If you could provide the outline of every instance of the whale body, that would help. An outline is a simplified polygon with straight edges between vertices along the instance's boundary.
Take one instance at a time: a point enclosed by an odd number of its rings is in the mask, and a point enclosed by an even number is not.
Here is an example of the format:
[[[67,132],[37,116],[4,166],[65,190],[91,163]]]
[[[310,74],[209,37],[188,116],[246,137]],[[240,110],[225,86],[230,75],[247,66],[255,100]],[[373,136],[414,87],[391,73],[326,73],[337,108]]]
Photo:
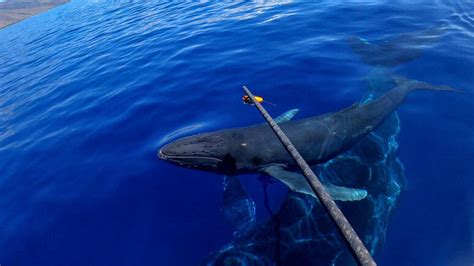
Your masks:
[[[301,174],[295,172],[296,164],[276,137],[268,125],[262,124],[246,127],[227,129],[195,135],[179,139],[162,147],[157,153],[160,158],[171,162],[180,166],[213,172],[225,175],[233,175],[258,172],[265,173],[276,178],[295,191],[316,197]],[[457,91],[447,86],[438,86],[393,75],[393,80],[397,86],[376,99],[366,103],[358,103],[340,111],[299,120],[283,122],[280,126],[309,165],[319,164],[333,158],[351,147],[379,125],[403,103],[409,93],[417,89]],[[349,201],[363,199],[367,194],[365,190],[340,187],[330,184],[325,184],[327,191],[337,200]]]

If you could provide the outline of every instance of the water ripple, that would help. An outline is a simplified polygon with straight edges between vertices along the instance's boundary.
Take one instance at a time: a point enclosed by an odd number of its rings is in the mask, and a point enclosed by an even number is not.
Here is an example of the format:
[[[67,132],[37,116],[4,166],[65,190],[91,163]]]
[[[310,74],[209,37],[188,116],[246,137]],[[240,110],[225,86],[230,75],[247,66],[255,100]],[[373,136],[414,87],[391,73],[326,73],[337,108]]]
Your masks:
[[[162,144],[188,134],[262,122],[254,109],[241,103],[241,86],[246,85],[276,104],[267,108],[276,115],[293,108],[301,109],[300,118],[337,110],[359,100],[366,87],[365,78],[373,68],[364,64],[345,42],[347,35],[359,36],[375,42],[403,33],[444,25],[448,29],[438,43],[426,46],[421,58],[395,69],[396,73],[431,82],[443,83],[468,91],[472,90],[474,62],[473,38],[474,14],[472,1],[401,2],[377,1],[323,1],[316,3],[304,1],[98,1],[78,0],[0,30],[0,224],[0,256],[2,265],[30,265],[35,264],[64,265],[62,254],[82,265],[111,264],[194,265],[223,242],[228,229],[221,222],[218,207],[221,180],[209,174],[185,172],[157,160],[155,153]],[[471,98],[440,97],[432,94],[415,94],[400,111],[403,138],[423,122],[414,115],[429,119],[429,125],[444,121],[443,132],[456,131],[456,137],[450,136],[453,149],[462,145],[461,139],[471,139],[473,119],[465,109],[474,110]],[[432,139],[431,149],[447,149],[442,142]],[[115,254],[129,254],[124,260],[114,262]],[[176,256],[176,250],[190,250],[188,256]],[[402,152],[408,140],[404,139],[399,143]],[[425,259],[419,265],[430,265],[433,260]],[[444,161],[449,159],[433,156],[433,160]],[[89,235],[95,235],[94,241],[86,241]],[[215,228],[215,232],[207,232],[204,228]],[[21,243],[30,243],[29,249]]]

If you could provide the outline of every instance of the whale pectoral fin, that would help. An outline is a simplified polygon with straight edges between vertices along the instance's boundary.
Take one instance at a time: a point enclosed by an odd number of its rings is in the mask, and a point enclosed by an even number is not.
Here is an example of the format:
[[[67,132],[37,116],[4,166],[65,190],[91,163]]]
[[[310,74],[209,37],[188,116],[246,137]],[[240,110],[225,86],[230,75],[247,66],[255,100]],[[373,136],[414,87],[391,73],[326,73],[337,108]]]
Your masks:
[[[263,169],[264,172],[273,177],[279,180],[287,186],[293,191],[312,196],[312,197],[317,198],[311,188],[308,184],[304,176],[298,173],[288,171],[284,170],[282,166],[276,165],[272,165]],[[362,189],[349,188],[345,187],[337,186],[332,184],[324,183],[324,186],[327,192],[331,195],[334,200],[345,201],[355,201],[364,199],[367,195],[367,191]]]
[[[303,176],[297,173],[284,170],[282,166],[276,165],[272,165],[263,169],[264,172],[280,181],[293,191],[294,191],[315,197],[313,192],[307,183],[307,182]]]
[[[223,185],[224,185],[223,202],[222,210],[224,217],[234,228],[234,237],[239,237],[243,236],[251,230],[256,223],[255,203],[248,195],[244,188],[236,176],[224,176]]]
[[[366,39],[356,36],[352,35],[348,35],[346,39],[347,42],[354,52],[358,54],[359,56],[363,57],[372,55],[380,50],[380,48],[378,45],[371,43]]]
[[[346,187],[338,186],[328,183],[324,183],[324,187],[325,187],[327,192],[331,195],[334,200],[345,201],[358,201],[364,199],[367,195],[367,191],[363,189],[350,188]]]
[[[277,123],[281,123],[289,121],[296,115],[299,110],[300,109],[292,109],[288,111],[287,111],[274,119],[275,122]]]

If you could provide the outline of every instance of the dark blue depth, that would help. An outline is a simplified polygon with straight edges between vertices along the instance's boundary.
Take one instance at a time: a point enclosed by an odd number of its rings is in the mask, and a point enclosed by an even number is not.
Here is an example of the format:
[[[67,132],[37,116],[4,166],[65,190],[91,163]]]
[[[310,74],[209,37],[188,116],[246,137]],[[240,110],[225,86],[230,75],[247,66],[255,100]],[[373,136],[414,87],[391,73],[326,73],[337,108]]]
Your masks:
[[[320,3],[281,1],[183,3],[154,1],[84,1],[78,0],[0,30],[0,265],[197,265],[212,252],[220,249],[232,239],[232,227],[224,221],[222,212],[223,178],[218,175],[179,168],[157,159],[156,150],[165,143],[189,134],[264,122],[256,110],[240,103],[244,84],[278,106],[266,106],[274,116],[293,108],[301,108],[298,118],[339,110],[359,100],[366,91],[366,76],[373,70],[353,53],[345,40],[348,34],[376,41],[389,35],[445,25],[447,30],[440,40],[424,49],[423,54],[415,60],[392,69],[395,73],[436,84],[446,84],[465,91],[464,95],[414,92],[398,111],[400,126],[398,155],[405,168],[406,186],[387,232],[384,249],[374,257],[382,265],[472,265],[472,207],[474,140],[474,75],[474,5],[467,1],[452,3],[335,3],[331,1]],[[264,193],[257,175],[245,175],[240,180],[257,205],[257,223],[270,218],[264,206]],[[277,210],[288,190],[278,182],[268,186],[270,208]]]

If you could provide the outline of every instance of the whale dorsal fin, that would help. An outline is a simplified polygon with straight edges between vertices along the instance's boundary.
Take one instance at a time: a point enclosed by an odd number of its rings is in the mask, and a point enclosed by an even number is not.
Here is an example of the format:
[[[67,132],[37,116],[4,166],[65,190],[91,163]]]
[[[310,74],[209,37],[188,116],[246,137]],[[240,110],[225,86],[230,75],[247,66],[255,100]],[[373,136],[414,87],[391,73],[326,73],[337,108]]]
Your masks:
[[[305,194],[317,198],[311,188],[308,184],[304,176],[298,173],[284,170],[282,166],[278,165],[272,165],[262,169],[262,170],[269,175],[279,180],[287,186],[293,191]],[[350,188],[339,186],[334,185],[327,182],[323,184],[327,192],[331,195],[334,200],[343,201],[356,201],[364,199],[367,195],[367,191],[362,189]]]
[[[274,119],[276,123],[281,123],[289,121],[296,115],[299,110],[300,109],[292,109],[288,111],[287,111]]]

